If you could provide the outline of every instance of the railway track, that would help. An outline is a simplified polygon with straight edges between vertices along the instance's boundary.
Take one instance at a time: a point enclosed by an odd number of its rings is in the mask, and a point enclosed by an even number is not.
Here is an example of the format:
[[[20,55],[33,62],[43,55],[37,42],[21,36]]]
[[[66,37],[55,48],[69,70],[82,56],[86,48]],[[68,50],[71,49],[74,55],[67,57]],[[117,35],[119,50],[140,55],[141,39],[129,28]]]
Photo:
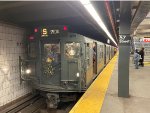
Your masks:
[[[12,105],[1,111],[0,112],[1,113],[35,113],[40,109],[46,105],[45,103],[45,99],[40,96],[30,96],[28,97],[27,97],[24,99]]]
[[[75,102],[70,102],[60,103],[58,107],[58,109],[51,109],[47,108],[46,102],[44,98],[40,96],[30,96],[26,98],[25,99],[18,102],[1,111],[0,112],[1,113],[69,113],[69,112],[73,106],[74,106]]]
[[[59,107],[57,108],[59,109],[42,109],[38,112],[36,113],[69,113],[69,112],[71,109],[75,104],[75,102],[68,102],[66,103],[60,103]]]

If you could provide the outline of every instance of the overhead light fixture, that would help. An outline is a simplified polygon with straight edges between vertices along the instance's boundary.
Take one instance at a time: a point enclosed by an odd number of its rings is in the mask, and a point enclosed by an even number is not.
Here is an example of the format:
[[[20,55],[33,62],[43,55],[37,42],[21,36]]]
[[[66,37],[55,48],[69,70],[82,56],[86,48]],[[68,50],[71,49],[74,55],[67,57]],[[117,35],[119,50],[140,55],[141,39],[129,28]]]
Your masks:
[[[92,4],[91,4],[89,0],[80,0],[80,1],[85,8],[90,14],[93,18],[98,24],[107,35],[114,43],[117,47],[117,44],[113,37],[111,35],[104,23],[100,17],[97,12],[94,8]]]
[[[118,8],[115,10],[119,12],[121,10]]]

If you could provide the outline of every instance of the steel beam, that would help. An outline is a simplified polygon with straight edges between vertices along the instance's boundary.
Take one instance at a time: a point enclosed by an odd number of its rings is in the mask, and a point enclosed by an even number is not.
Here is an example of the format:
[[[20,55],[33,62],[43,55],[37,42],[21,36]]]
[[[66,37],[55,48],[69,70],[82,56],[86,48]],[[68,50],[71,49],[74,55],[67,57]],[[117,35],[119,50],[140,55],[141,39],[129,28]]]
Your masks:
[[[120,21],[119,38],[119,54],[118,71],[118,96],[121,97],[129,97],[129,64],[130,48],[130,40],[131,42],[130,33],[131,17],[131,2],[127,1],[121,1],[120,4]]]

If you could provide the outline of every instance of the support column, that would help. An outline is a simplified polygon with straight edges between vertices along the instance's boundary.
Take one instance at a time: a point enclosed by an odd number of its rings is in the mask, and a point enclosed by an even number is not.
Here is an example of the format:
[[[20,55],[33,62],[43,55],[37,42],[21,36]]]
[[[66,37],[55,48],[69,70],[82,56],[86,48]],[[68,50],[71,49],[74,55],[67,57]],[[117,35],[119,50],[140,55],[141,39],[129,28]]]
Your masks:
[[[118,69],[118,96],[121,97],[129,97],[129,66],[130,50],[130,33],[131,17],[131,2],[129,1],[120,1],[120,21],[119,38],[119,52]]]

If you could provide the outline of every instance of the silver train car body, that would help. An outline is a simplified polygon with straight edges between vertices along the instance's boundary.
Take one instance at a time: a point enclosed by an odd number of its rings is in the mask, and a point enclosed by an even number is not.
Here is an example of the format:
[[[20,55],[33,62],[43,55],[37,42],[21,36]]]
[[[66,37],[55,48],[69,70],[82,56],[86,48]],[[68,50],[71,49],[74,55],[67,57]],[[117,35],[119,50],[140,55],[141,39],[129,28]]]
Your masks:
[[[64,93],[68,93],[72,94],[76,92],[84,92],[90,85],[109,61],[115,54],[115,47],[111,46],[95,40],[89,38],[75,33],[71,33],[65,30],[61,27],[56,27],[60,32],[55,34],[47,33],[53,28],[39,28],[41,33],[35,33],[33,38],[30,37],[27,41],[27,59],[20,59],[20,75],[21,80],[29,80],[33,88],[41,92],[46,95],[48,101],[47,102],[49,107],[53,108],[57,107],[61,97]],[[46,31],[44,35],[44,30]],[[59,31],[54,31],[57,32]]]

